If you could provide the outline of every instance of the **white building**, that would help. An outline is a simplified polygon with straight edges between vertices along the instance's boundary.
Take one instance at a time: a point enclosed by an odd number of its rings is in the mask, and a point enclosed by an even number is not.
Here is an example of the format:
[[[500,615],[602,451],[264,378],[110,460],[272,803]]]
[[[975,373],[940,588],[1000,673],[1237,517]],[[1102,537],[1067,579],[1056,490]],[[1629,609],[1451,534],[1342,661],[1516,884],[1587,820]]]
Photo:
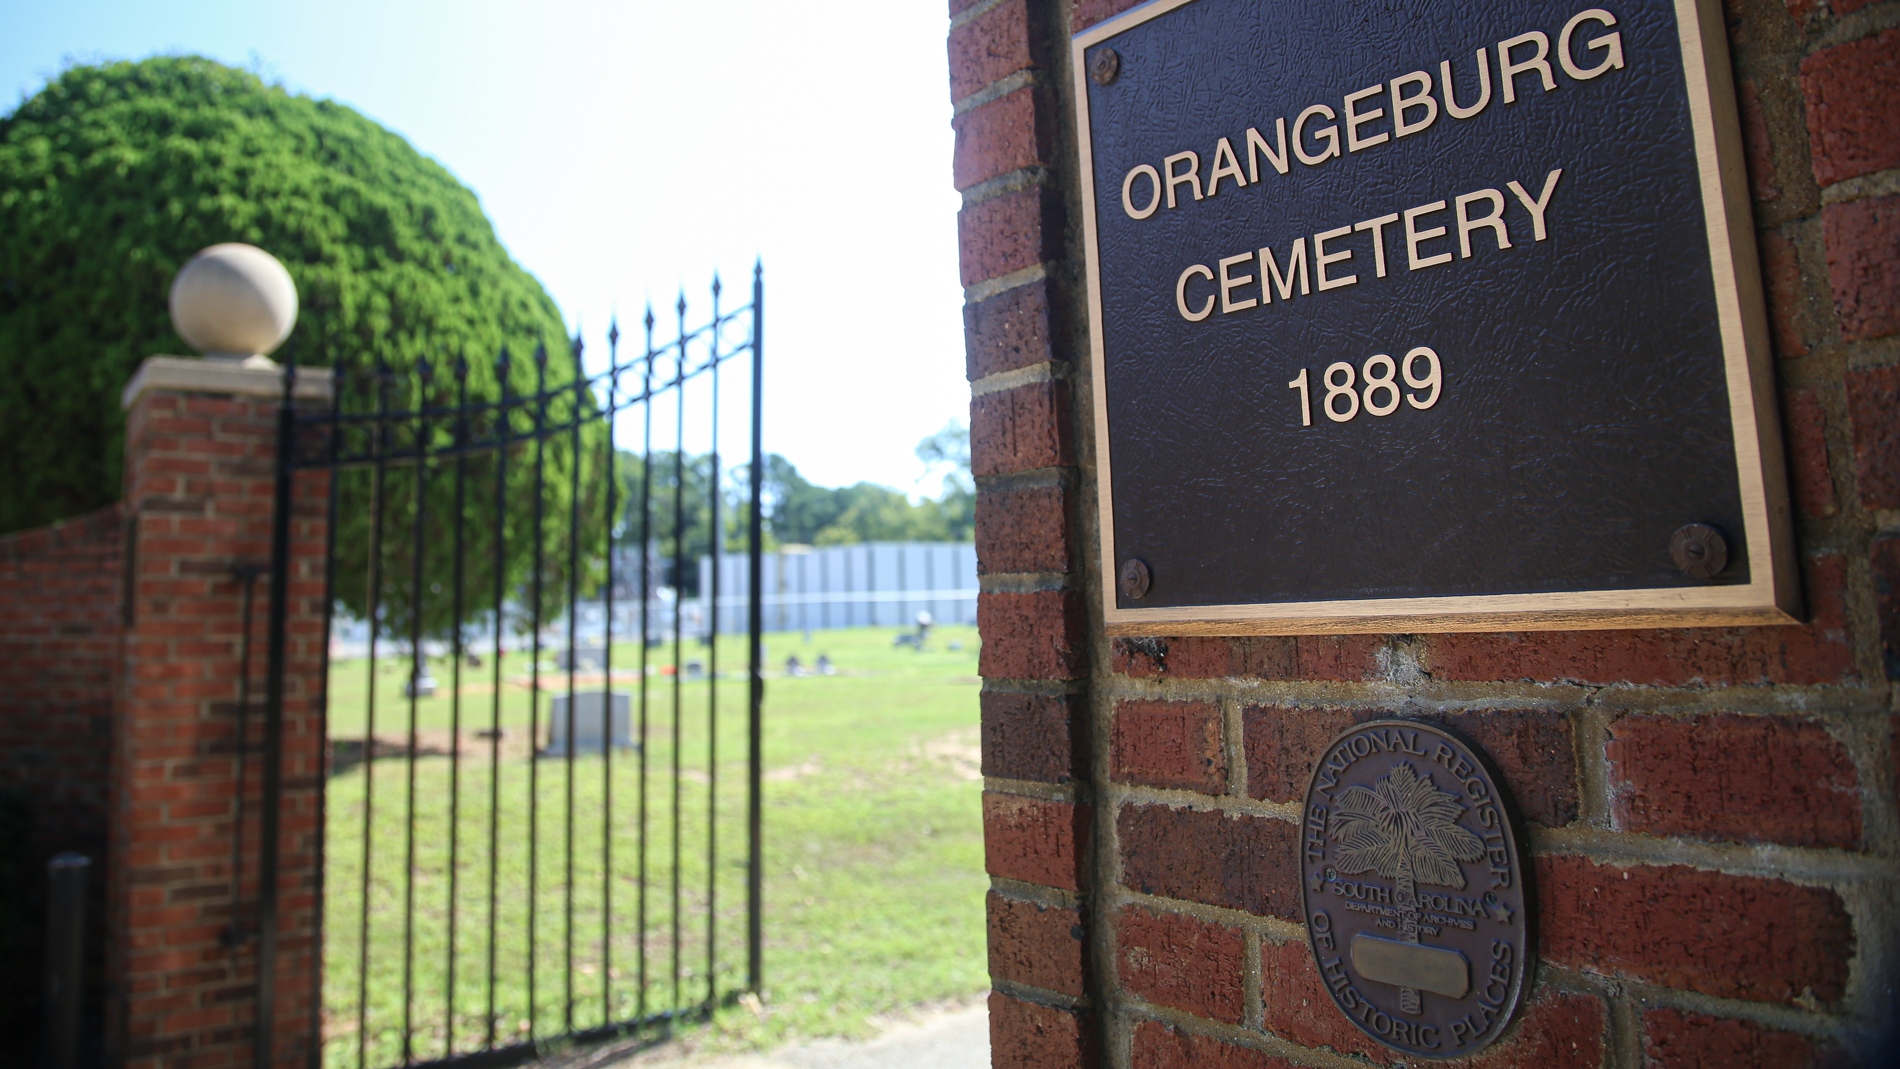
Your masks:
[[[786,546],[763,557],[764,627],[766,631],[796,631],[869,626],[907,627],[914,623],[918,612],[927,612],[940,624],[974,624],[978,589],[974,543],[876,542],[824,547]],[[730,552],[719,557],[718,628],[721,633],[744,633],[747,625],[748,583],[747,556]],[[702,604],[711,591],[712,558],[700,558],[699,584]]]

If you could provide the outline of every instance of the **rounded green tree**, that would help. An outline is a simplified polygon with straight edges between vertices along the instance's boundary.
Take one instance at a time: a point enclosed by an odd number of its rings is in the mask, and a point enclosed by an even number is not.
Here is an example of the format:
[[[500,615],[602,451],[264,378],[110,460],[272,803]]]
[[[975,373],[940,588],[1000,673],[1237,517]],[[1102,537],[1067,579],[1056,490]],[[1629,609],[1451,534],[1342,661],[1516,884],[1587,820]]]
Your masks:
[[[119,393],[144,356],[188,352],[167,318],[167,290],[177,269],[202,247],[232,240],[258,245],[283,260],[298,288],[302,310],[288,346],[298,363],[363,371],[386,364],[395,407],[407,407],[425,387],[441,397],[456,359],[468,358],[468,394],[478,401],[500,393],[494,357],[511,347],[510,388],[518,396],[535,390],[535,346],[546,345],[548,385],[573,382],[575,363],[558,309],[535,279],[507,256],[472,192],[398,136],[342,104],[298,95],[206,58],[183,56],[69,68],[0,122],[0,368],[0,471],[0,532],[35,526],[105,506],[119,497],[123,423]],[[362,611],[370,507],[353,500],[340,511],[338,598]],[[385,479],[383,574],[408,577],[413,479]],[[566,545],[568,466],[601,451],[597,425],[577,459],[565,439],[547,443],[549,545]],[[493,561],[488,535],[501,526],[488,496],[473,495],[470,561]],[[425,524],[445,522],[446,479],[434,470],[427,479]],[[399,630],[409,601],[393,578],[379,616]],[[506,509],[511,530],[526,517],[529,493],[521,492]],[[506,553],[513,579],[528,540],[523,530]],[[428,586],[440,588],[447,562],[427,561]],[[468,576],[471,592],[492,588],[492,571]],[[424,359],[437,370],[430,388],[413,373]],[[366,480],[345,479],[345,498],[366,494]],[[437,633],[448,623],[432,607],[424,617]]]

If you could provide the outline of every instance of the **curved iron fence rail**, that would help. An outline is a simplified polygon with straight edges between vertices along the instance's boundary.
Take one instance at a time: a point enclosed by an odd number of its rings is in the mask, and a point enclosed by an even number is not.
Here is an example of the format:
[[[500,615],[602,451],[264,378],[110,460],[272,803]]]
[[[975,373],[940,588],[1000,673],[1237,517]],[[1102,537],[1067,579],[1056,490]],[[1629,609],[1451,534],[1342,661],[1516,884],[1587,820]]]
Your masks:
[[[319,1001],[313,1063],[369,1069],[388,1065],[516,1063],[559,1043],[626,1035],[652,1037],[761,985],[761,603],[748,600],[743,734],[721,713],[720,642],[684,632],[680,613],[671,613],[670,648],[650,628],[656,569],[641,565],[634,667],[615,673],[613,544],[632,539],[645,563],[670,527],[675,583],[685,576],[687,388],[699,382],[710,401],[710,532],[720,533],[720,368],[743,357],[751,374],[747,592],[761,589],[762,271],[755,267],[749,303],[723,311],[715,277],[708,319],[690,328],[683,294],[670,333],[647,310],[641,351],[622,360],[618,326],[609,330],[607,370],[586,374],[576,338],[572,379],[549,385],[546,349],[534,350],[535,390],[514,394],[510,353],[496,355],[493,396],[470,397],[472,366],[459,356],[442,369],[422,361],[411,372],[338,368],[332,409],[310,414],[288,404],[296,367],[286,369],[273,549],[259,912],[263,960],[273,960],[289,508],[291,482],[300,471],[331,472],[327,603],[335,613],[343,581],[358,582],[369,638],[362,665],[326,663],[324,734],[331,743],[321,817]],[[637,504],[622,501],[613,422],[637,414],[643,439]],[[598,677],[581,669],[575,608],[595,587],[606,608]],[[656,499],[655,409],[655,402],[672,401],[671,503]],[[378,645],[399,647],[403,677],[394,731],[378,735],[379,679],[393,667]],[[433,698],[425,619],[448,620],[447,698]],[[494,605],[493,643],[476,650],[462,626],[483,605]],[[721,780],[721,739],[745,748],[743,790]],[[504,640],[504,606],[526,599],[527,630],[512,650]],[[721,826],[743,822],[743,865],[722,854]],[[258,1022],[272,1021],[271,969],[260,969]],[[365,545],[338,541],[346,501],[350,521],[363,520]],[[565,483],[566,518],[550,517],[551,472]],[[544,640],[565,637],[565,666],[544,664]],[[703,661],[687,661],[689,639],[704,645]],[[598,737],[598,763],[581,751]],[[707,595],[721,604],[716,571]]]

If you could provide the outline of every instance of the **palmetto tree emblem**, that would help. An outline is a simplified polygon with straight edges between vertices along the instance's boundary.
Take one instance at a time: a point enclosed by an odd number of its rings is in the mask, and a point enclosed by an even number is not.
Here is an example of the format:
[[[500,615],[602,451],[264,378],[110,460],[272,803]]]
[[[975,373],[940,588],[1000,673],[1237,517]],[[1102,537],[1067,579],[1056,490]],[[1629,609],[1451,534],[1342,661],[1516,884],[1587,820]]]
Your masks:
[[[1352,785],[1338,796],[1329,826],[1336,843],[1334,865],[1346,875],[1371,871],[1395,881],[1394,901],[1399,911],[1401,939],[1412,944],[1419,943],[1419,914],[1416,889],[1418,883],[1464,889],[1467,883],[1460,863],[1484,857],[1483,841],[1457,822],[1466,809],[1455,794],[1438,789],[1429,775],[1421,777],[1409,762],[1400,761],[1372,788]],[[1422,1013],[1420,992],[1410,987],[1401,989],[1400,1008],[1410,1014]]]

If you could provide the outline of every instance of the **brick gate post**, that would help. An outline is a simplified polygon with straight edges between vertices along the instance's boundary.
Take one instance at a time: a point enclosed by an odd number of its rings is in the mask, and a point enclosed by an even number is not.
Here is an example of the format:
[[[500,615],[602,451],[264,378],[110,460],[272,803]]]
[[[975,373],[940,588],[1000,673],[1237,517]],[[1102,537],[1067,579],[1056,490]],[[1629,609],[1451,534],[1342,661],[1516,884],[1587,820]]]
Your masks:
[[[1352,724],[1389,715],[1431,721],[1465,734],[1491,753],[1528,826],[1540,959],[1523,1011],[1495,1047],[1453,1066],[1636,1069],[1702,1066],[1891,1065],[1900,1042],[1900,462],[1900,0],[1697,0],[1725,21],[1745,149],[1808,602],[1805,622],[1790,626],[1236,637],[1172,633],[1108,636],[1102,612],[1116,578],[1101,571],[1096,408],[1071,51],[1073,37],[1143,0],[948,0],[948,57],[977,508],[992,1060],[997,1069],[1269,1069],[1395,1058],[1336,1008],[1307,939],[1297,857],[1304,788],[1329,739]],[[1273,121],[1235,104],[1233,132]],[[1335,5],[1259,5],[1269,17]],[[1316,90],[1291,82],[1273,89],[1303,103]]]
[[[124,509],[131,529],[121,667],[114,711],[107,891],[108,1065],[207,1068],[250,1064],[258,970],[256,913],[270,543],[281,370],[233,362],[155,357],[145,362],[126,389]],[[327,475],[312,472],[295,482],[286,652],[279,943],[276,971],[276,1066],[305,1065],[314,1037],[323,747],[321,734]],[[298,404],[327,404],[332,384],[327,369],[298,373]],[[257,567],[246,665],[241,567]],[[248,761],[239,761],[240,679],[248,674]],[[233,898],[233,853],[241,774],[244,786],[242,861]]]

